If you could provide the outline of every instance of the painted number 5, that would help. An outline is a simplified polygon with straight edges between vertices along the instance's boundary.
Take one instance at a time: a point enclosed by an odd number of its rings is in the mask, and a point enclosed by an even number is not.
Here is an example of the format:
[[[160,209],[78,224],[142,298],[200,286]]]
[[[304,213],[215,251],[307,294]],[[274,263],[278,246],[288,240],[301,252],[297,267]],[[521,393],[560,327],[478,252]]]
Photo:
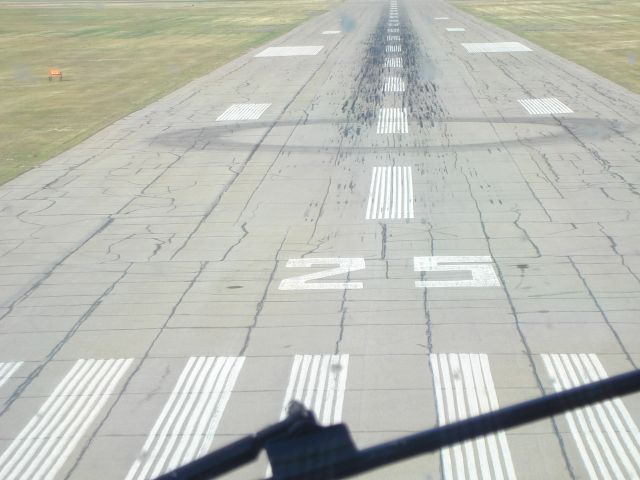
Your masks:
[[[472,279],[452,280],[434,280],[416,281],[415,286],[421,288],[448,287],[499,287],[500,283],[495,273],[490,256],[433,256],[429,257],[414,257],[414,271],[419,272],[452,272],[457,271],[470,272]]]
[[[310,282],[310,281],[347,273],[365,269],[365,262],[364,258],[302,258],[300,259],[289,259],[285,267],[292,268],[310,268],[315,266],[330,265],[338,265],[337,267],[328,269],[321,271],[284,279],[280,283],[279,290],[325,289],[363,289],[363,282]]]

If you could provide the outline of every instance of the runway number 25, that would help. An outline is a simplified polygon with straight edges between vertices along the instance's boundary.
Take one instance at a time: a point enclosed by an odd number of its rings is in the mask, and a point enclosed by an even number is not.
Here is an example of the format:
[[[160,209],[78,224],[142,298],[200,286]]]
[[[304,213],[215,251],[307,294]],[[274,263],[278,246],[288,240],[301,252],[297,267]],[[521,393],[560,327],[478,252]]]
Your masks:
[[[415,281],[415,286],[419,288],[429,288],[446,287],[450,288],[471,287],[499,287],[500,283],[495,273],[490,256],[427,256],[423,257],[414,257],[414,271],[435,273],[442,272],[469,272],[472,278],[453,280],[423,280]],[[363,283],[355,281],[337,282],[312,282],[312,281],[365,269],[365,259],[361,257],[354,258],[314,258],[288,259],[286,268],[311,268],[321,266],[335,266],[321,271],[283,279],[279,285],[279,290],[354,289],[363,289]]]
[[[436,280],[416,281],[415,286],[420,288],[449,287],[499,287],[500,284],[492,265],[492,260],[490,256],[430,256],[428,257],[414,257],[414,271],[419,272],[445,272],[466,271],[471,272],[471,279],[453,280]]]
[[[279,289],[284,290],[319,289],[359,289],[363,288],[362,282],[316,282],[310,283],[310,281],[365,269],[365,263],[364,258],[304,258],[300,259],[289,259],[286,266],[289,268],[308,268],[316,266],[329,265],[337,265],[337,267],[328,269],[318,272],[298,276],[285,279],[280,283]]]

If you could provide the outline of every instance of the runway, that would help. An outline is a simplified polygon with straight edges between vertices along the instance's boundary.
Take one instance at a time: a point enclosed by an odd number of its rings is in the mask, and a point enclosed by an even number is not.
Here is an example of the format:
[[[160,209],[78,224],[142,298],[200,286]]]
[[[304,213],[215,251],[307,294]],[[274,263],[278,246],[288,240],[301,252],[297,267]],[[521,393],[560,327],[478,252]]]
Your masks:
[[[304,401],[324,424],[346,422],[361,447],[636,368],[640,360],[640,97],[517,36],[469,16],[440,0],[349,1],[117,122],[73,148],[0,188],[0,479],[147,479],[281,419],[289,399]],[[484,438],[366,474],[362,479],[640,478],[640,396],[634,395]],[[260,478],[268,473],[267,457],[225,478]]]

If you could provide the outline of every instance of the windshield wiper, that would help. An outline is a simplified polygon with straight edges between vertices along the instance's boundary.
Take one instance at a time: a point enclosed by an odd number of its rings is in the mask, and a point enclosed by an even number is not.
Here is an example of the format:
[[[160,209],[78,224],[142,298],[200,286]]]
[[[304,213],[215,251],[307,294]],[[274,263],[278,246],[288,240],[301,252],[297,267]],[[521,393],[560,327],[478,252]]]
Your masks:
[[[445,447],[502,430],[518,426],[554,415],[640,390],[640,369],[596,382],[520,403],[491,412],[407,436],[360,450],[357,449],[345,424],[339,424],[325,427],[318,424],[312,412],[297,402],[292,402],[288,409],[288,416],[282,421],[241,439],[161,476],[157,480],[202,480],[216,477],[254,460],[262,449],[266,450],[273,472],[272,480],[313,479],[323,480],[344,478],[421,454],[437,451]]]

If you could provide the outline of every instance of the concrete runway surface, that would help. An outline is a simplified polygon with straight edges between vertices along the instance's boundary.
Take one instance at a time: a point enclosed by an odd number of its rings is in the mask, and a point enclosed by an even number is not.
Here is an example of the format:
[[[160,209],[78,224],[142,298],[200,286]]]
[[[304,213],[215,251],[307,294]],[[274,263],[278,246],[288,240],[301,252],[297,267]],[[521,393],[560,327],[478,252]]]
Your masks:
[[[279,419],[285,402],[296,397],[315,409],[322,423],[347,422],[359,447],[634,368],[640,361],[640,167],[640,97],[509,33],[469,17],[440,0],[349,1],[110,126],[83,143],[0,188],[0,396],[0,479],[146,479]],[[637,478],[640,474],[640,396],[630,396],[371,472],[366,478],[554,478]],[[264,458],[229,478],[258,478],[266,473]]]

